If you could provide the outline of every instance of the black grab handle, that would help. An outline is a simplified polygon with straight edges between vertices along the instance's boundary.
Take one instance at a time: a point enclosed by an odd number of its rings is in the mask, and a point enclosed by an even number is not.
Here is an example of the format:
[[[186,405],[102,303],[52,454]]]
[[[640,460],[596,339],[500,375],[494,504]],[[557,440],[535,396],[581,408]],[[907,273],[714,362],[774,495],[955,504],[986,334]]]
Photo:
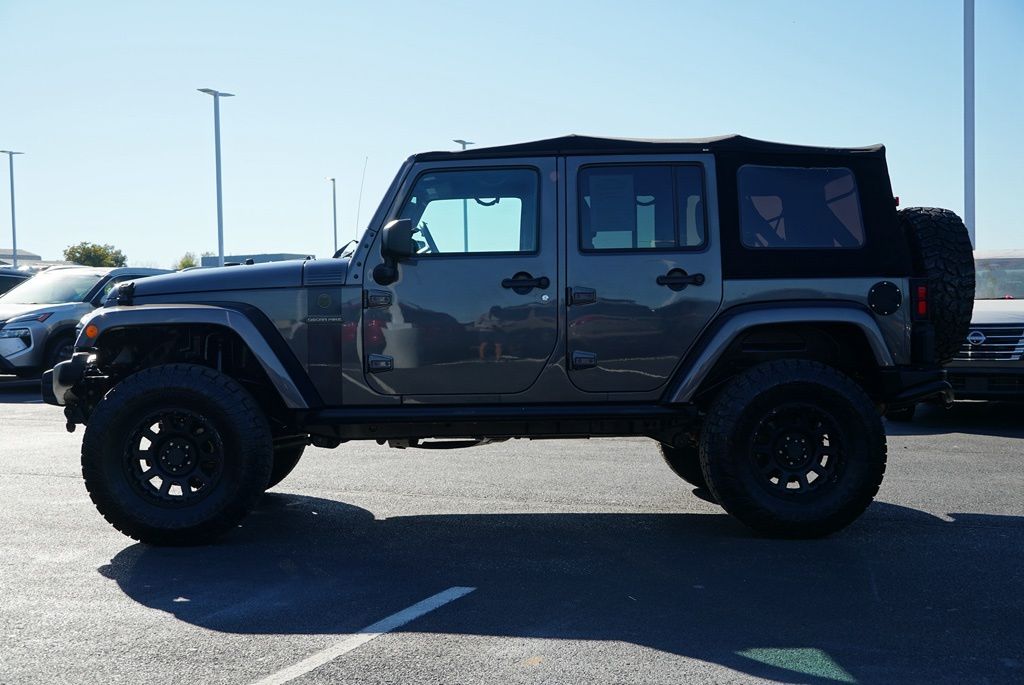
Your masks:
[[[518,290],[528,290],[534,288],[547,289],[550,285],[550,279],[544,276],[536,278],[529,277],[523,278],[518,275],[516,277],[503,279],[501,283],[502,288]]]
[[[656,277],[656,283],[662,286],[666,286],[674,290],[680,290],[690,285],[699,286],[703,285],[706,279],[704,274],[700,273],[692,274],[688,274],[681,269],[672,269],[667,274]]]

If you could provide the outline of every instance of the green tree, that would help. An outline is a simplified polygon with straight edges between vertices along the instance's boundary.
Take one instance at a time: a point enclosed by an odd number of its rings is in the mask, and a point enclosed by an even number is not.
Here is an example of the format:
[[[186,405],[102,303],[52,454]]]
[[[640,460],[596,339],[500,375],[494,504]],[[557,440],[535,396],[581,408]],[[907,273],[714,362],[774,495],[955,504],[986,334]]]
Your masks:
[[[126,254],[108,244],[98,244],[85,241],[67,247],[63,252],[65,260],[81,265],[103,267],[118,267],[126,265]]]
[[[198,266],[198,261],[194,252],[186,252],[175,265],[174,268],[177,270]]]

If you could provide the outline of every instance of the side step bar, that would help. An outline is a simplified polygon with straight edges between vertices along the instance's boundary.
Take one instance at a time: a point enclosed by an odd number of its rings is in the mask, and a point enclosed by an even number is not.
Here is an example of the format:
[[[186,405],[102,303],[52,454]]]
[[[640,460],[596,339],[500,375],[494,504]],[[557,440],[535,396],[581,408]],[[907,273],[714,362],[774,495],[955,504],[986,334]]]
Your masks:
[[[464,438],[508,437],[541,438],[604,436],[643,436],[656,437],[684,430],[694,422],[697,412],[693,406],[624,403],[618,404],[544,405],[480,405],[474,406],[426,405],[371,407],[315,410],[303,413],[301,421],[303,429],[315,435],[329,436],[343,440],[459,437]]]

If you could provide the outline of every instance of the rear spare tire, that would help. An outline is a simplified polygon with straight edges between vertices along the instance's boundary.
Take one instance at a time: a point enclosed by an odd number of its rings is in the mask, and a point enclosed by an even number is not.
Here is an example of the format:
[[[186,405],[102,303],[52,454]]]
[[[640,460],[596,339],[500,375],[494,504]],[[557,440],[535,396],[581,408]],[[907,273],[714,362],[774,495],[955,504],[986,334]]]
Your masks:
[[[930,319],[934,323],[937,360],[941,363],[949,362],[959,350],[967,333],[971,320],[975,290],[975,274],[972,247],[966,227],[954,212],[941,208],[911,207],[899,211],[899,221],[912,249],[917,273],[925,277],[928,283]]]

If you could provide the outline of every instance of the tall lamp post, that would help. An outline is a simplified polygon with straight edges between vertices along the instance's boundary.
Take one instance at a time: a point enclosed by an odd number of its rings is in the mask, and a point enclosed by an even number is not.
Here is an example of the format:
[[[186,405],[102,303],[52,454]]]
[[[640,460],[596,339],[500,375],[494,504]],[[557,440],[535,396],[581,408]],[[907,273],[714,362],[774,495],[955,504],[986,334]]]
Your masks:
[[[336,179],[333,177],[326,177],[332,183],[332,198],[333,220],[334,253],[336,254],[338,250],[337,218],[336,186]]]
[[[5,150],[0,150],[0,154],[6,154],[9,158],[10,198],[12,239],[12,264],[13,268],[18,268],[18,263],[16,232],[15,204],[14,185],[14,177],[13,156],[25,153]]]
[[[225,262],[224,253],[222,197],[221,166],[220,131],[219,110],[219,98],[224,97],[233,97],[231,93],[222,92],[207,88],[202,88],[197,91],[213,96],[214,102],[215,148],[216,180],[217,219],[218,229],[218,265],[223,267]]]
[[[964,72],[963,76],[964,88],[964,191],[965,199],[964,218],[972,246],[976,246],[975,237],[975,115],[974,60],[974,0],[964,0]]]
[[[467,199],[462,200],[463,213],[464,235],[464,252],[468,252],[468,208]],[[476,144],[473,142],[461,139],[454,139],[453,142],[460,145],[462,150],[465,151],[469,145]]]

